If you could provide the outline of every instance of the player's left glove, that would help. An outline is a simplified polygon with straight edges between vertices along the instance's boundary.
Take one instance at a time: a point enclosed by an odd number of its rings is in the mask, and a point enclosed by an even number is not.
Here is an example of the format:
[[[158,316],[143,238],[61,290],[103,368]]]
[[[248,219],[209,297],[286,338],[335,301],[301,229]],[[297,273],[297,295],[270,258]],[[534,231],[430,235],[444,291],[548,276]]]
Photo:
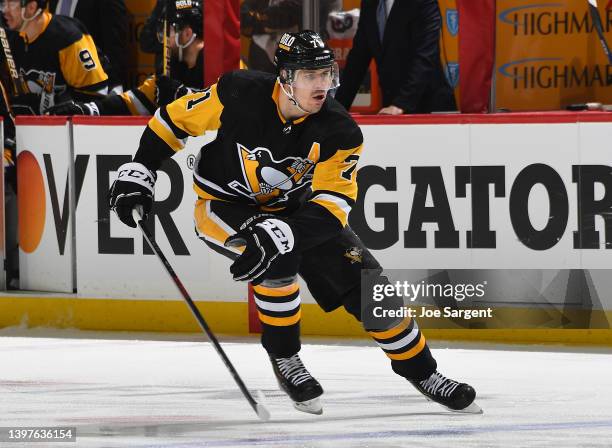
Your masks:
[[[164,106],[183,96],[197,91],[196,89],[192,89],[186,86],[177,80],[164,75],[157,77],[156,84],[156,102],[158,107]]]
[[[254,221],[244,226],[239,232],[229,237],[225,242],[225,246],[230,247],[245,246],[245,250],[234,262],[229,269],[235,281],[250,281],[255,285],[263,281],[263,276],[279,255],[287,254],[294,249],[295,239],[291,228],[287,222],[277,217]]]
[[[109,192],[109,206],[117,215],[122,222],[130,227],[136,227],[132,214],[132,210],[136,207],[141,207],[143,220],[150,211],[153,203],[154,187],[156,180],[156,174],[148,169],[140,163],[132,162],[121,165],[118,171],[118,177],[113,183]]]

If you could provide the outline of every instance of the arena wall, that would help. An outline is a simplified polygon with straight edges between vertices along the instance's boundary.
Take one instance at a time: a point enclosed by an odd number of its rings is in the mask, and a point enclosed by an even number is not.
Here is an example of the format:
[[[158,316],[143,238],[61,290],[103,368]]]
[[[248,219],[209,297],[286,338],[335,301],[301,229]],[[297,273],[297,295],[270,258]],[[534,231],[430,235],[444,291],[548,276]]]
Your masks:
[[[416,280],[437,279],[455,283],[478,275],[489,279],[489,293],[476,305],[494,307],[496,320],[483,327],[471,322],[452,322],[442,328],[424,318],[422,324],[430,338],[469,339],[514,342],[554,342],[612,344],[609,322],[612,315],[611,273],[612,225],[612,166],[606,144],[612,135],[612,116],[604,113],[550,113],[546,114],[452,115],[403,118],[357,117],[366,141],[358,175],[360,195],[349,222],[388,271]],[[136,230],[123,226],[107,208],[107,191],[119,167],[135,152],[146,120],[141,118],[23,117],[17,124],[19,170],[37,174],[19,192],[19,205],[36,213],[22,217],[20,240],[21,291],[0,296],[0,327],[16,326],[74,328],[92,330],[197,331],[197,327],[170,279]],[[211,251],[195,236],[192,213],[195,194],[191,188],[191,168],[199,148],[215,134],[190,140],[186,148],[162,167],[156,188],[157,214],[154,236],[216,332],[243,334],[258,330],[245,285],[233,282],[228,274],[229,262]],[[325,315],[303,287],[303,333],[324,336],[362,336],[359,324],[341,310]]]

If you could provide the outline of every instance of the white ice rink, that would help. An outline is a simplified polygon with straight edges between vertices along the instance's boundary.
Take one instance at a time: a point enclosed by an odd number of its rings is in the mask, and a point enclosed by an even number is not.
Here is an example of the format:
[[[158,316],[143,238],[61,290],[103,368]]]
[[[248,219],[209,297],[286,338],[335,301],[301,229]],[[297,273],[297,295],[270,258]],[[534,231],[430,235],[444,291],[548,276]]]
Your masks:
[[[326,389],[323,416],[306,415],[293,409],[288,399],[278,390],[267,357],[256,339],[224,342],[225,349],[250,389],[264,391],[272,418],[268,423],[259,422],[209,343],[196,340],[135,340],[143,335],[75,334],[57,332],[46,338],[34,332],[15,334],[0,331],[0,427],[69,426],[77,427],[77,444],[0,443],[4,447],[145,447],[168,448],[223,447],[298,447],[343,448],[366,447],[513,447],[612,447],[612,351],[527,347],[446,348],[449,344],[436,343],[433,350],[443,374],[471,383],[477,389],[477,401],[485,411],[484,415],[453,414],[426,400],[404,380],[394,375],[383,352],[363,342],[323,343],[317,340],[303,346],[301,358]]]

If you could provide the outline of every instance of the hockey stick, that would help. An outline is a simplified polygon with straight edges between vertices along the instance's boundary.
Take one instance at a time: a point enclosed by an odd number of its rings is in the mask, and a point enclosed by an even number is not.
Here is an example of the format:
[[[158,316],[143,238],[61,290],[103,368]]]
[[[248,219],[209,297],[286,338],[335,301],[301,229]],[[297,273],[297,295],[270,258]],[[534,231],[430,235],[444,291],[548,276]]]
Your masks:
[[[19,95],[21,92],[21,87],[20,76],[15,62],[12,53],[8,39],[8,37],[5,29],[0,26],[0,41],[5,59],[5,63],[11,80],[11,85],[12,89],[11,94],[13,96]]]
[[[246,387],[243,381],[229,359],[212,331],[195,305],[189,294],[155,241],[152,235],[143,223],[141,213],[135,208],[132,212],[133,219],[136,222],[144,237],[164,266],[167,272],[179,290],[183,298],[189,307],[193,315],[202,329],[206,334],[240,389],[252,408],[261,420],[266,421],[270,419],[270,413],[262,404],[257,402]]]
[[[170,77],[170,52],[168,38],[168,31],[169,33],[168,24],[168,10],[169,4],[167,0],[164,7],[163,28],[162,51],[162,75]]]
[[[591,17],[593,21],[594,26],[597,32],[602,47],[610,65],[612,65],[612,54],[609,47],[604,34],[603,27],[600,15],[597,6],[597,0],[587,0],[589,5],[588,6]]]
[[[12,108],[11,98],[19,95],[22,91],[21,79],[14,59],[12,53],[8,39],[8,36],[4,27],[0,26],[0,42],[4,59],[2,81],[0,81],[0,87],[2,98],[7,110],[8,116],[13,123],[15,122],[15,115]],[[9,86],[5,87],[5,82],[6,78],[10,79],[10,83]],[[10,88],[10,91],[6,91]]]

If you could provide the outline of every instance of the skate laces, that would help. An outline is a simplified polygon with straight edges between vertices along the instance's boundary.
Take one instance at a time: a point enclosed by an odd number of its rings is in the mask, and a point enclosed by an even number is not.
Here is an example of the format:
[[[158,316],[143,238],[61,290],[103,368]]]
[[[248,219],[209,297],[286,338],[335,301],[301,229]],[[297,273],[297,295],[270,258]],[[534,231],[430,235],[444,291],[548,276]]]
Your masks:
[[[298,354],[296,354],[288,358],[275,358],[275,361],[282,375],[296,386],[312,378],[310,374],[303,364]]]
[[[459,385],[459,383],[444,376],[436,371],[430,377],[425,380],[420,381],[419,384],[425,391],[433,395],[439,395],[443,397],[449,397],[453,392]]]

